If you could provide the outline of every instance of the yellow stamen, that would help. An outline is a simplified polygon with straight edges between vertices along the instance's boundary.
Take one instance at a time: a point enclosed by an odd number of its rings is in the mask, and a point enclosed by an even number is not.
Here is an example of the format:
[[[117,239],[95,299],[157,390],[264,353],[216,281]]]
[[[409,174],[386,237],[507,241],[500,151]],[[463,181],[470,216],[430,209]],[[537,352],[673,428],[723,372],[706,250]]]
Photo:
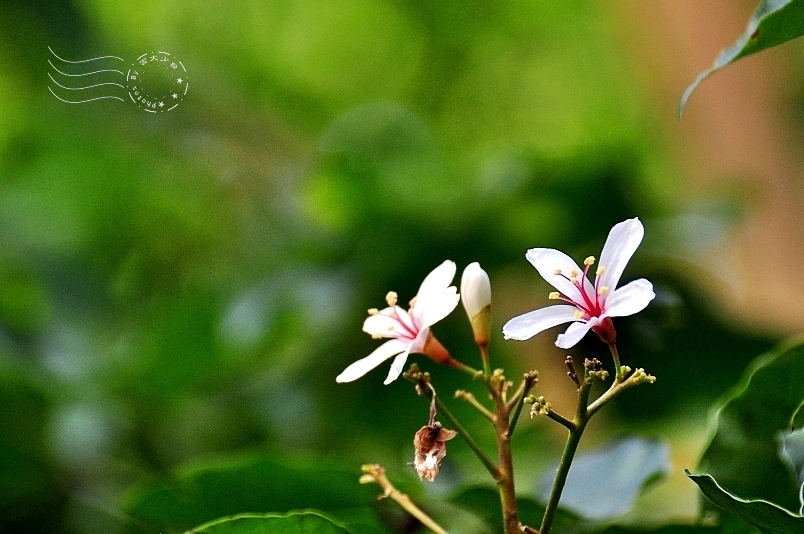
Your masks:
[[[560,293],[558,292],[552,292],[548,294],[548,299],[552,300],[556,300],[560,299]]]
[[[553,272],[554,275],[561,275],[562,272],[561,269],[555,269]]]
[[[394,329],[394,325],[388,325],[386,329],[389,331],[393,331]]]
[[[398,297],[397,293],[393,291],[389,291],[386,296],[386,300],[388,304],[388,305],[392,307],[396,305],[398,298]]]
[[[373,316],[373,315],[377,315],[379,312],[380,311],[376,308],[371,308],[369,309],[368,310],[368,315]]]
[[[579,310],[576,310],[574,314],[575,318],[580,319],[582,319],[584,316],[585,315],[583,311]]]
[[[578,278],[577,274],[570,278],[570,282],[575,285],[579,284],[578,283]]]
[[[595,262],[595,257],[591,256],[588,256],[584,261],[584,265],[586,266],[590,266],[594,264]]]
[[[579,275],[580,274],[578,270],[577,269],[573,269],[570,273],[571,278],[577,278]]]
[[[603,266],[601,266],[597,269],[596,274],[597,276],[601,276],[605,271],[607,269]]]
[[[379,334],[373,334],[370,336],[374,339],[380,339],[383,337]]]
[[[604,295],[608,293],[609,292],[609,288],[606,286],[601,286],[598,292],[599,295]]]

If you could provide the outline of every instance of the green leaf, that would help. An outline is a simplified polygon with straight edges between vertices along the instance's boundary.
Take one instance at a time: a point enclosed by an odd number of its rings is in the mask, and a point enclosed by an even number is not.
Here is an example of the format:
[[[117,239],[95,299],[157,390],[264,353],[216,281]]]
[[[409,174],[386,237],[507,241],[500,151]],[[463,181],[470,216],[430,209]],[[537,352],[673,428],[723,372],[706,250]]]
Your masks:
[[[728,393],[715,412],[710,432],[711,438],[698,465],[698,470],[712,475],[718,482],[743,498],[768,500],[790,510],[798,509],[800,503],[798,497],[799,487],[790,466],[779,455],[779,436],[789,432],[790,415],[799,407],[802,399],[804,379],[804,344],[799,342],[785,345],[758,359],[746,373],[741,383]]]
[[[601,521],[621,516],[630,510],[644,487],[650,482],[667,475],[671,471],[669,446],[665,442],[635,437],[625,437],[602,447],[577,455],[570,470],[560,503],[562,507],[590,520]],[[536,488],[536,495],[544,502],[548,500],[557,466],[553,465],[542,474]]]
[[[791,419],[790,426],[791,431],[798,430],[804,428],[804,399],[796,410]]]
[[[284,515],[272,514],[244,514],[218,519],[190,530],[185,534],[350,534],[349,530],[330,519],[320,512],[312,511],[304,511],[302,512],[292,512]]]
[[[783,459],[787,461],[795,473],[797,478],[797,483],[799,486],[799,499],[801,503],[799,510],[799,514],[804,514],[804,428],[782,436],[780,455]]]
[[[378,516],[377,507],[391,506],[395,503],[377,502],[378,487],[359,484],[359,467],[342,466],[330,461],[320,463],[300,461],[284,462],[262,455],[249,455],[200,465],[181,471],[169,481],[151,484],[137,491],[127,507],[127,511],[138,523],[163,534],[181,532],[214,519],[246,513],[285,513],[291,510],[315,508],[323,511],[348,525],[356,533],[382,532],[387,529]]]
[[[692,475],[686,472],[690,479],[697,484],[706,497],[720,507],[735,514],[757,528],[764,534],[801,534],[804,530],[804,517],[792,513],[770,502],[763,500],[744,500],[726,491],[709,475]]]
[[[716,59],[712,67],[701,72],[694,81],[684,92],[679,105],[679,117],[683,114],[684,109],[692,93],[701,82],[718,70],[743,57],[780,44],[798,37],[804,34],[804,0],[762,0],[749,21],[747,28],[734,45],[724,49]]]

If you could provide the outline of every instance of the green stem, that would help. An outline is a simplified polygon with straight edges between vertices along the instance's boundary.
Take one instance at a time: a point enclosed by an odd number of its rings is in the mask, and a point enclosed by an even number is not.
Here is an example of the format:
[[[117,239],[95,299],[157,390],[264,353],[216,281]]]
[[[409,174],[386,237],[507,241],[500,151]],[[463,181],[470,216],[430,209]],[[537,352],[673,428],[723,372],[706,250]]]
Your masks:
[[[612,355],[615,366],[615,377],[616,381],[622,381],[624,377],[623,372],[615,342],[611,342],[608,346]]]
[[[592,384],[584,380],[578,393],[578,407],[576,415],[572,422],[573,428],[569,428],[569,433],[546,507],[541,526],[539,530],[540,534],[549,534],[567,478],[569,471],[589,417],[587,410],[587,403]]]
[[[506,407],[506,411],[511,414],[509,421],[508,438],[510,439],[515,429],[521,413],[524,403],[524,399],[535,385],[538,380],[538,373],[535,371],[530,371],[524,375],[523,381],[514,396],[514,399]]]
[[[479,345],[483,367],[483,371],[484,377],[488,378],[491,374],[490,362],[489,360],[488,345]]]
[[[437,395],[435,401],[440,413],[449,421],[451,426],[456,430],[469,447],[483,464],[495,480],[499,477],[499,469],[478,445],[476,442],[466,430],[451,413]]]

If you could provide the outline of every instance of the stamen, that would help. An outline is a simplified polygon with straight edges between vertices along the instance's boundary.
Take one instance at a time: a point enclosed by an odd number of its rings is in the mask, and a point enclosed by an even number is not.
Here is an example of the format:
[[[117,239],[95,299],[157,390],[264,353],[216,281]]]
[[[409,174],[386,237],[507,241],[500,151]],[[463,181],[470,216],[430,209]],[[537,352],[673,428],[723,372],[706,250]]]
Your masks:
[[[558,292],[552,292],[548,294],[548,299],[553,300],[559,300],[560,298],[560,293]]]
[[[595,262],[595,257],[593,256],[588,256],[584,261],[584,265],[586,266],[590,266],[594,264]]]
[[[577,279],[580,273],[579,272],[577,269],[573,269],[570,273],[571,278],[573,278]]]
[[[396,305],[398,298],[398,297],[397,293],[393,291],[389,291],[386,296],[386,300],[389,306],[392,307]]]
[[[377,315],[379,312],[380,311],[376,308],[372,308],[368,309],[368,315],[371,316]]]
[[[393,331],[395,327],[393,326],[395,325],[389,324],[386,329],[389,331]]]
[[[555,269],[553,272],[554,275],[560,275],[562,274],[562,270],[560,269]]]
[[[596,275],[599,276],[600,276],[605,272],[606,268],[607,267],[601,266],[597,268]]]
[[[380,339],[383,337],[379,334],[375,334],[377,333],[373,334],[370,336],[374,339]]]
[[[578,280],[579,280],[577,275],[575,275],[570,278],[570,282],[574,285],[578,286]]]
[[[584,312],[580,310],[576,310],[574,314],[575,318],[580,319],[582,319],[583,318],[585,314]]]
[[[602,295],[601,296],[606,294],[609,292],[609,288],[606,286],[602,286],[598,291],[598,295]]]

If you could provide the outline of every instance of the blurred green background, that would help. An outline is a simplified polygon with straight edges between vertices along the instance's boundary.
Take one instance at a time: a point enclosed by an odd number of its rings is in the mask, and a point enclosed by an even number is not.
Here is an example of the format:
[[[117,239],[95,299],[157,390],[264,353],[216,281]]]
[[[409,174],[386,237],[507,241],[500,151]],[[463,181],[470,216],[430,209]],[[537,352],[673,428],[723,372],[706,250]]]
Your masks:
[[[493,365],[516,377],[532,367],[541,370],[540,392],[561,409],[571,406],[573,393],[551,331],[527,342],[503,342],[499,327],[510,317],[547,304],[548,287],[523,257],[528,248],[549,245],[579,259],[598,254],[611,224],[638,215],[646,225],[646,239],[624,277],[652,279],[658,296],[645,313],[617,322],[623,363],[646,368],[660,380],[627,394],[591,427],[584,449],[626,432],[660,436],[672,442],[676,474],[642,499],[625,523],[693,517],[697,490],[680,472],[693,467],[704,441],[708,405],[735,383],[754,356],[804,325],[796,266],[804,241],[800,219],[804,88],[800,41],[744,61],[704,82],[679,123],[675,107],[684,86],[741,32],[756,2],[512,2],[387,0],[205,2],[13,1],[0,6],[0,532],[117,533],[137,522],[129,513],[141,487],[173,480],[178,470],[244,453],[353,469],[356,488],[360,463],[383,463],[394,477],[411,477],[412,434],[427,421],[427,404],[402,380],[383,387],[386,365],[353,384],[336,384],[333,377],[378,344],[360,331],[366,308],[379,307],[391,288],[406,302],[429,271],[445,259],[480,263],[491,275],[494,303]],[[131,62],[142,53],[164,50],[181,59],[188,70],[189,93],[178,109],[154,116],[117,99],[67,105],[48,92],[49,47],[68,61],[115,54]],[[515,443],[519,490],[531,494],[539,471],[557,458],[563,435],[548,422],[522,420]],[[465,484],[486,481],[479,462],[455,439],[438,483],[414,491],[444,495]],[[467,320],[459,309],[434,331],[457,358],[479,366]],[[416,356],[444,396],[465,384],[463,375]],[[454,405],[486,447],[494,438],[475,413]],[[608,360],[600,341],[589,336],[572,354]]]

